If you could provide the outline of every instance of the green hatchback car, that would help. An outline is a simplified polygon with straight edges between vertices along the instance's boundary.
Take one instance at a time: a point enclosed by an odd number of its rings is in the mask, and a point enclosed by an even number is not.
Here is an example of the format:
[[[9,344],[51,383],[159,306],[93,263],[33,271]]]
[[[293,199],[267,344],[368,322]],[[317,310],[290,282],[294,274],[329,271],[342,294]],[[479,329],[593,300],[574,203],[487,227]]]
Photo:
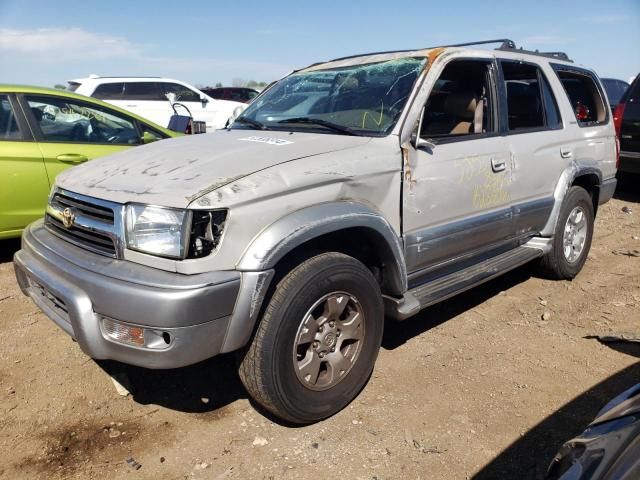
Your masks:
[[[28,224],[44,215],[49,191],[57,174],[68,167],[102,156],[108,155],[127,148],[181,135],[127,111],[94,99],[61,90],[26,86],[0,85],[0,239],[18,237]]]

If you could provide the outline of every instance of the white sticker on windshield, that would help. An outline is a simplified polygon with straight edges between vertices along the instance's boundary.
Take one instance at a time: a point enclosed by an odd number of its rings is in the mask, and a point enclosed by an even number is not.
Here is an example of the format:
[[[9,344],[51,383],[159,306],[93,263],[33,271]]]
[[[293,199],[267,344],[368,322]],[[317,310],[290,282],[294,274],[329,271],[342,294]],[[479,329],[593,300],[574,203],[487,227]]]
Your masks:
[[[272,145],[280,146],[295,143],[290,141],[282,139],[270,137],[254,136],[244,138],[240,138],[239,140],[255,142],[262,143],[266,143]]]

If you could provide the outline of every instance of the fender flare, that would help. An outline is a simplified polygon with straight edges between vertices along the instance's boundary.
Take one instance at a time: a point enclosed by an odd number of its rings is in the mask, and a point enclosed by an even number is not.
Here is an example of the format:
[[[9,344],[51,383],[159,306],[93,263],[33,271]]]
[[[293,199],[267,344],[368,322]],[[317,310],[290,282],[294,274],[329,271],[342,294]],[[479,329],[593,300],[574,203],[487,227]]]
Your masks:
[[[569,189],[573,184],[576,178],[584,175],[595,174],[599,180],[599,185],[602,185],[602,172],[597,168],[589,166],[582,166],[572,161],[562,173],[556,185],[554,193],[555,202],[548,220],[541,232],[541,236],[550,237],[554,235],[557,221],[559,216],[563,201]]]
[[[288,214],[265,228],[255,237],[246,249],[236,267],[239,271],[262,271],[271,269],[290,251],[308,241],[328,233],[355,227],[364,228],[376,233],[386,248],[386,252],[382,252],[388,265],[391,276],[390,282],[401,295],[407,288],[407,272],[401,238],[381,214],[365,204],[351,201],[337,201],[306,207]]]

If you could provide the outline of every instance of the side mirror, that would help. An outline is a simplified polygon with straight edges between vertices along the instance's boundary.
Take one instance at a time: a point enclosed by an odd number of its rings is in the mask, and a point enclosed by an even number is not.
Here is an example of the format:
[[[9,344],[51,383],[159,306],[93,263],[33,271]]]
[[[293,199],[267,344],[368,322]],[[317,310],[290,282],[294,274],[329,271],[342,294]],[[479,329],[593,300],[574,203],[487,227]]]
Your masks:
[[[420,133],[422,130],[423,121],[425,110],[425,106],[423,106],[421,110],[419,119],[418,124],[416,130],[412,133],[411,138],[411,143],[415,149],[425,148],[425,147],[431,150],[435,149],[435,144],[431,141],[427,139],[420,137]]]
[[[175,102],[176,104],[176,97],[175,93],[168,93],[165,95],[168,100],[172,106]]]
[[[206,97],[201,95],[200,100],[203,108],[209,103],[209,99]]]
[[[148,144],[158,140],[158,137],[147,131],[146,130],[143,134],[142,139],[142,143],[144,144]]]

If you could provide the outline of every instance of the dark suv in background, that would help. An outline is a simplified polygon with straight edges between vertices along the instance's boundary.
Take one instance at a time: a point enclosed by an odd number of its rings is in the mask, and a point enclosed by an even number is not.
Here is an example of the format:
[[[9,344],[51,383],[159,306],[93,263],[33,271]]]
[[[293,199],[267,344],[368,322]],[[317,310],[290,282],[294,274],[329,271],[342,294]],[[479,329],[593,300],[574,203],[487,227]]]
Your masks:
[[[640,174],[640,75],[638,75],[627,90],[616,107],[614,113],[614,121],[617,134],[620,140],[620,161],[619,170],[625,172]]]

